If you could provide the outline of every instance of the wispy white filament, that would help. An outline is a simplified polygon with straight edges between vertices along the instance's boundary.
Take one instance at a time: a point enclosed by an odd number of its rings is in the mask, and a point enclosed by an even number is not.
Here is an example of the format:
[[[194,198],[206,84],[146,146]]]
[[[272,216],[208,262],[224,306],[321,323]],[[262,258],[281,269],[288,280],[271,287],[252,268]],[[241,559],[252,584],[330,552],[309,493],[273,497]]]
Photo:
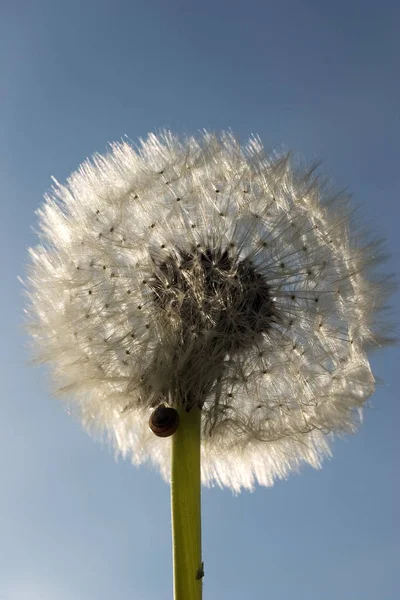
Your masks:
[[[298,173],[286,157],[267,156],[256,137],[243,148],[230,133],[181,140],[167,131],[160,136],[150,135],[137,151],[129,143],[113,144],[109,154],[84,163],[64,186],[57,183],[39,211],[42,244],[31,250],[32,261],[29,271],[29,324],[40,360],[51,364],[57,388],[67,394],[88,429],[105,433],[123,455],[130,455],[136,464],[149,460],[169,477],[170,439],[156,438],[148,428],[148,418],[154,406],[163,399],[174,405],[179,390],[202,391],[202,483],[251,489],[256,481],[268,486],[305,462],[317,467],[328,450],[326,434],[353,430],[365,400],[374,392],[374,380],[365,350],[380,343],[372,324],[385,299],[385,287],[366,273],[377,260],[375,244],[363,245],[355,232],[350,237],[351,220],[346,197],[328,198],[312,172]],[[261,305],[250,318],[238,295],[256,289],[259,280],[268,292],[273,314],[269,323]],[[198,264],[208,252],[218,285],[210,286]],[[232,257],[228,270],[212,258],[226,252]],[[250,265],[252,281],[241,281],[244,263]],[[182,264],[184,255],[194,257],[191,268]]]

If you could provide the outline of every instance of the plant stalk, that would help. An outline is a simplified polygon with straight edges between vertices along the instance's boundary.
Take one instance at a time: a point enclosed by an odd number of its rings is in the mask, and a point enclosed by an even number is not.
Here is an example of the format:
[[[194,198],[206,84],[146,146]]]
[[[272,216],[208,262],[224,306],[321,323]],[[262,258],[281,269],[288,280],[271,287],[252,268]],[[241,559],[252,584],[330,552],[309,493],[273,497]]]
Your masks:
[[[202,588],[203,566],[201,556],[201,491],[200,458],[201,439],[200,434],[201,410],[194,406],[188,413],[184,408],[179,409],[180,425],[172,437],[171,498],[173,552],[174,590],[174,600],[202,600]]]

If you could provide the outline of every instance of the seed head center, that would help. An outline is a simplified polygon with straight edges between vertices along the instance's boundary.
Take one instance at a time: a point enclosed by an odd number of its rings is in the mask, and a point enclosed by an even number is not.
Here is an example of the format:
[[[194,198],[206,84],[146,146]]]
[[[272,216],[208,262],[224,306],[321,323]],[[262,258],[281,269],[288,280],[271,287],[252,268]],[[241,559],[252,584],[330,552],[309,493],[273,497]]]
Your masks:
[[[204,249],[193,248],[191,252],[180,250],[163,260],[157,267],[150,281],[154,302],[170,319],[181,328],[184,339],[188,336],[207,336],[220,346],[223,352],[237,351],[251,346],[256,337],[270,329],[275,314],[274,305],[270,292],[270,288],[264,277],[250,261],[230,254],[227,249]]]

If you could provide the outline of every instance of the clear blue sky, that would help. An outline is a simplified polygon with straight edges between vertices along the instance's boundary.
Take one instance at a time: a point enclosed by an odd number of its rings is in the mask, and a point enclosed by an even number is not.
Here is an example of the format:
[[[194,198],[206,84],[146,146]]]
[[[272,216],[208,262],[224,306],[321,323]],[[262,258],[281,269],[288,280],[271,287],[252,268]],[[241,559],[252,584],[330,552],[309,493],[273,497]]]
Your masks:
[[[134,468],[88,437],[49,393],[45,370],[27,367],[26,338],[21,328],[23,297],[16,275],[23,275],[27,246],[34,244],[34,212],[53,175],[62,182],[84,158],[126,134],[133,139],[165,126],[182,133],[231,127],[242,139],[257,131],[268,146],[292,148],[311,161],[318,158],[339,187],[349,186],[364,220],[388,240],[389,271],[398,271],[399,260],[400,8],[396,1],[238,0],[167,1],[73,0],[3,0],[0,10],[1,117],[0,126],[2,325],[1,361],[2,399],[0,430],[2,484],[0,498],[0,600],[164,600],[172,598],[169,490],[158,474],[147,468]],[[234,496],[228,491],[207,488],[203,493],[204,599],[395,600],[400,597],[399,572],[399,348],[382,350],[373,357],[374,370],[382,382],[365,413],[365,424],[356,436],[335,442],[333,459],[325,463],[322,471],[307,469],[272,488]],[[392,302],[398,312],[400,297],[397,293]]]

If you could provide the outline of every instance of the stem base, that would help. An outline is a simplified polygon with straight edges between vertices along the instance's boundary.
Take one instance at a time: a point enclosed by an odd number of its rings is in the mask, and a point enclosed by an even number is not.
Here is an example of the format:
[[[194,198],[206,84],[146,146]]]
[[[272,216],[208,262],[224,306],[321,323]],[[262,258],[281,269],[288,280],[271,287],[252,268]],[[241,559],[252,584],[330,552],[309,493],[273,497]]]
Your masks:
[[[171,498],[173,549],[174,581],[174,600],[202,600],[202,590],[203,564],[201,558],[201,479],[200,474],[201,410],[194,406],[188,413],[184,408],[178,409],[181,423],[172,437]]]

